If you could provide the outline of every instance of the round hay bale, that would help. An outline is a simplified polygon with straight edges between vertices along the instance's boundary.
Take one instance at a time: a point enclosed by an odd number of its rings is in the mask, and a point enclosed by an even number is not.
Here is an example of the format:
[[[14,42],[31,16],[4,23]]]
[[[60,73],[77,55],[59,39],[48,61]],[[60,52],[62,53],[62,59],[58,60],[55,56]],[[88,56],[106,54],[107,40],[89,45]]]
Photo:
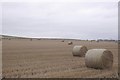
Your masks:
[[[85,63],[87,67],[92,68],[99,69],[103,69],[112,68],[113,62],[113,56],[112,52],[106,49],[90,49],[92,50],[88,50],[85,56]]]
[[[64,42],[64,40],[60,41],[63,42]]]
[[[83,46],[75,46],[74,45],[73,50],[72,52],[73,56],[77,56],[81,57],[85,56],[85,54],[87,51],[88,50],[87,47]]]
[[[68,45],[72,45],[74,43],[70,41],[69,40]]]

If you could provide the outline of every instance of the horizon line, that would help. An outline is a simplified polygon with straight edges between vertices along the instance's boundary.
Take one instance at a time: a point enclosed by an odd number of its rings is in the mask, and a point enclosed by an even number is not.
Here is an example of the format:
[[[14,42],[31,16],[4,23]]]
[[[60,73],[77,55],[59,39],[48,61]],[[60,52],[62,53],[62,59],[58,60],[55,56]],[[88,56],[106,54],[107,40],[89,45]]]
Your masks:
[[[4,34],[0,34],[0,36],[8,36],[15,37],[28,38],[35,38],[40,39],[38,38],[49,39],[66,39],[79,40],[120,40],[120,39],[111,39],[105,38],[93,39],[87,39],[75,38],[70,38],[58,37],[34,37],[24,36],[14,35]]]

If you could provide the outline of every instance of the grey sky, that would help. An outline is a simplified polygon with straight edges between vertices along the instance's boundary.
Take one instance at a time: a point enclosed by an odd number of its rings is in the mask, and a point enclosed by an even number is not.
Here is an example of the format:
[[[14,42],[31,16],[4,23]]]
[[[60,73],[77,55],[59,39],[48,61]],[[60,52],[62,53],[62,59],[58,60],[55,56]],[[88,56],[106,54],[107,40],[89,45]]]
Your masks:
[[[2,34],[2,4],[0,2],[0,34]]]
[[[118,33],[118,11],[117,3],[115,2],[71,2],[73,3],[67,2],[47,2],[31,3],[27,3],[17,2],[19,3],[13,2],[2,3],[2,12],[3,16],[2,20],[3,26],[3,34],[16,35],[20,36],[37,37],[47,37],[68,38],[87,39],[97,39],[101,38],[108,39],[117,39]]]

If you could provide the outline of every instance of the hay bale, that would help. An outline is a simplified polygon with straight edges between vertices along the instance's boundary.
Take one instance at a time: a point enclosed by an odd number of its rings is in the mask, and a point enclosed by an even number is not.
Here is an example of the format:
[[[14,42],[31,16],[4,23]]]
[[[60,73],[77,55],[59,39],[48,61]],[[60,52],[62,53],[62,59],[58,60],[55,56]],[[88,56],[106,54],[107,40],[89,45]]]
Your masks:
[[[113,62],[113,56],[112,52],[106,49],[90,49],[92,50],[88,50],[85,56],[85,62],[86,66],[90,68],[101,69],[112,68]]]
[[[70,41],[69,40],[68,45],[72,45],[74,43]]]
[[[63,42],[64,42],[64,40],[60,41]]]
[[[42,39],[37,39],[40,40]]]
[[[73,56],[77,56],[81,57],[85,56],[85,54],[87,51],[88,50],[87,47],[83,46],[75,46],[74,45],[73,50],[72,52]]]

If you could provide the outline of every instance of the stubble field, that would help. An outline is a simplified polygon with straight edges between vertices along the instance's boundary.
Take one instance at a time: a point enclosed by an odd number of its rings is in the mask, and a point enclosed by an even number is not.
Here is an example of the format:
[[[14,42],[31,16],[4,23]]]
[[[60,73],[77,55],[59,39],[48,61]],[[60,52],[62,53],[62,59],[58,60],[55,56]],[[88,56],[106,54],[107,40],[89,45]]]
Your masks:
[[[113,42],[98,42],[92,41],[94,42],[86,41],[79,41],[71,40],[73,43],[73,45],[68,45],[68,41],[70,40],[65,40],[65,42],[61,42],[61,40],[39,40],[35,39],[31,41],[32,40],[26,39],[13,39],[9,40],[2,40],[2,76],[5,78],[101,78],[105,77],[108,78],[117,77],[118,69],[118,47],[117,43]],[[84,45],[89,49],[98,48],[104,48],[109,50],[112,51],[114,58],[113,66],[112,69],[101,70],[89,68],[88,69],[85,65],[84,57],[73,57],[72,52],[74,45]]]

